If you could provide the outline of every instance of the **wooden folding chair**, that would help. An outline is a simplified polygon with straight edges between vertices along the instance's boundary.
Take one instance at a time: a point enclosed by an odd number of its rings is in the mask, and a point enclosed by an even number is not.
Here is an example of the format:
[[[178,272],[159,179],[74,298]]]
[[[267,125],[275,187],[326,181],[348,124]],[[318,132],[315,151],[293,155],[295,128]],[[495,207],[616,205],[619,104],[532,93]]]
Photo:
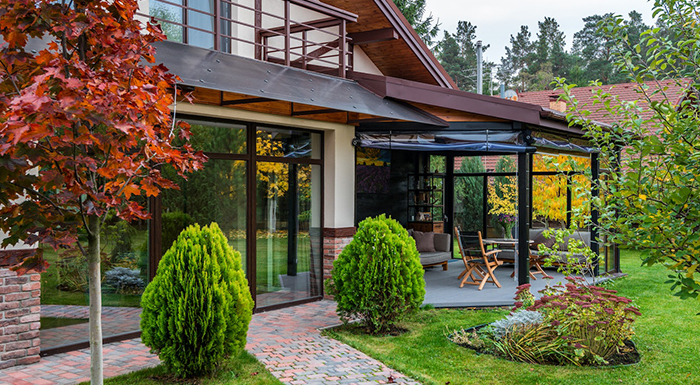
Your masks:
[[[480,266],[481,259],[477,259],[470,255],[468,255],[462,243],[461,235],[458,227],[455,226],[454,231],[456,240],[458,244],[458,248],[466,269],[459,274],[458,279],[464,279],[460,285],[460,289],[465,283],[474,284],[467,281],[470,279],[473,282],[479,282],[483,279],[485,272]]]
[[[478,290],[482,290],[485,284],[488,282],[494,283],[499,289],[501,286],[494,274],[494,270],[504,262],[497,260],[498,253],[502,250],[492,250],[487,252],[484,245],[482,236],[480,230],[478,233],[481,252],[481,256],[473,258],[465,255],[461,246],[461,242],[458,242],[465,266],[465,271],[458,277],[463,279],[460,284],[460,288],[466,284],[477,285],[479,286]],[[459,230],[455,229],[458,235]]]

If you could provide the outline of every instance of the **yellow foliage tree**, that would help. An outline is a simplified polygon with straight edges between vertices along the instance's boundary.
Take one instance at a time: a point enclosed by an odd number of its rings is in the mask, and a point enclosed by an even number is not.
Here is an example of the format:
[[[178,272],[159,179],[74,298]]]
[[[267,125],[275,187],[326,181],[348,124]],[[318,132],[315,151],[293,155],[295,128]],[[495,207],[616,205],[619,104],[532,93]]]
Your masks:
[[[552,171],[561,172],[563,174],[540,176],[534,176],[533,181],[533,218],[542,222],[548,227],[551,222],[559,222],[563,228],[567,215],[566,195],[567,191],[567,179],[569,179],[572,190],[572,208],[583,208],[584,212],[590,212],[590,182],[585,175],[579,174],[567,176],[563,172],[584,172],[590,169],[590,159],[565,155],[552,156],[535,154],[533,160],[533,171]]]

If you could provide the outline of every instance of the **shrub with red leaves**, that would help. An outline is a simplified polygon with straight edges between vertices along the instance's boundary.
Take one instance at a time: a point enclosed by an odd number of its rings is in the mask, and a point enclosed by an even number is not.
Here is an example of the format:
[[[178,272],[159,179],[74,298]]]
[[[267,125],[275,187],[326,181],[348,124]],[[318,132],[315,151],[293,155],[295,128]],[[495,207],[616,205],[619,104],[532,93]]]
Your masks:
[[[529,306],[525,306],[529,301],[531,294],[527,288],[520,288],[516,294],[516,309],[524,306],[527,310],[540,311],[559,337],[568,341],[570,346],[574,347],[583,364],[600,364],[617,352],[618,347],[624,346],[624,342],[634,335],[632,325],[636,316],[642,315],[638,309],[630,305],[632,300],[616,295],[616,291],[596,286],[585,285],[581,278],[567,277],[568,284],[562,285],[557,285],[541,291],[542,296]]]

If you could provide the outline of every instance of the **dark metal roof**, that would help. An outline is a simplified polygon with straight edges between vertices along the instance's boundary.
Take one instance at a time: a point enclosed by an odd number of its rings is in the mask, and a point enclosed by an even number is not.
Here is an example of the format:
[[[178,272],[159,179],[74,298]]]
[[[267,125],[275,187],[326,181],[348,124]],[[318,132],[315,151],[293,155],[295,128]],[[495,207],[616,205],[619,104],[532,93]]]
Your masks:
[[[277,100],[316,106],[343,111],[365,114],[396,120],[402,120],[436,126],[447,126],[444,121],[407,104],[383,98],[367,90],[354,81],[242,57],[184,44],[165,41],[153,44],[156,48],[156,63],[162,63],[173,73],[181,78],[181,84],[191,86],[236,93]]]

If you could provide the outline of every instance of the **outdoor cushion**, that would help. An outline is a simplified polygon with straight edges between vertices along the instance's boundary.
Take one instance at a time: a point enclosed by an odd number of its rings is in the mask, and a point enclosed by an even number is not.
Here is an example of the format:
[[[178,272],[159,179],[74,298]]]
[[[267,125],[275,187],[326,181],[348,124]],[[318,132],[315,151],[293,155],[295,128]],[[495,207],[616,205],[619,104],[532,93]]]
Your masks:
[[[435,233],[434,236],[434,247],[436,251],[444,251],[442,252],[450,251],[450,248],[451,238],[450,234],[442,233]]]
[[[441,263],[447,261],[450,257],[449,253],[443,252],[427,252],[420,254],[420,261],[422,265],[427,265]]]
[[[434,252],[436,251],[434,243],[434,232],[428,232],[414,231],[413,236],[416,242],[416,245],[418,252]]]

